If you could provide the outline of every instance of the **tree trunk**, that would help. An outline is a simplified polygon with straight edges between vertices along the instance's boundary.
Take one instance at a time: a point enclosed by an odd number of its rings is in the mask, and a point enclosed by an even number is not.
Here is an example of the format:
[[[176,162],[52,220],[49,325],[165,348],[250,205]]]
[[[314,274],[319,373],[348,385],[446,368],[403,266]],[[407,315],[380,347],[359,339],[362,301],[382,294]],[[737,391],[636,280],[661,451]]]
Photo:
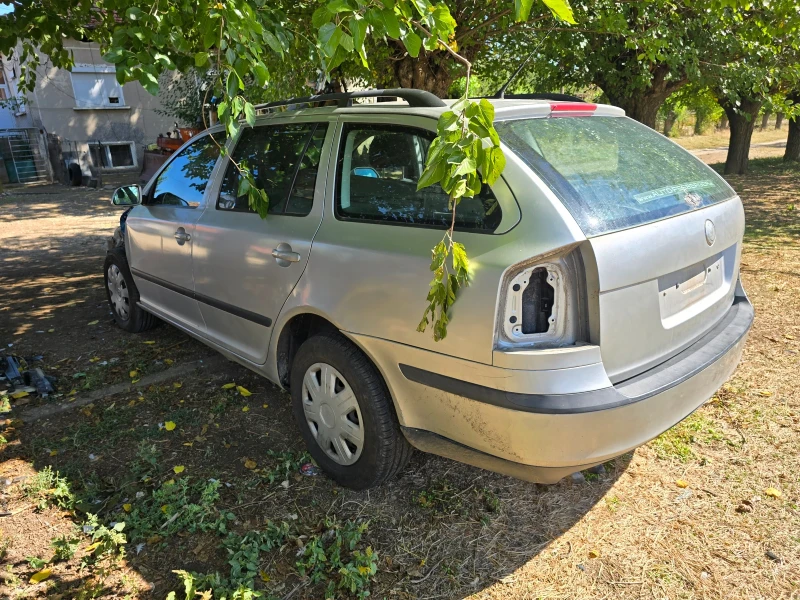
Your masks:
[[[783,160],[787,162],[791,161],[796,162],[800,162],[800,115],[796,114],[789,119],[788,136]],[[794,91],[786,97],[795,104],[800,102],[800,91]]]
[[[695,114],[694,135],[702,135],[707,121],[708,115],[708,111],[704,108],[699,108],[695,110]]]
[[[676,113],[674,111],[670,111],[665,118],[663,131],[663,135],[670,138],[670,133],[677,117]]]
[[[730,125],[730,141],[724,170],[724,174],[745,174],[748,168],[750,144],[757,116],[762,104],[762,100],[740,99],[739,107],[734,106],[727,98],[719,99],[720,104],[725,111]]]
[[[447,98],[449,89],[453,81],[453,75],[448,67],[453,63],[449,55],[442,51],[429,52],[422,50],[416,59],[406,54],[403,58],[393,61],[394,78],[400,87],[426,90],[441,98]]]
[[[670,74],[669,68],[665,65],[657,65],[652,73],[650,85],[647,89],[636,92],[618,90],[611,84],[606,81],[604,74],[598,74],[595,82],[606,94],[612,104],[623,108],[628,116],[654,129],[656,128],[656,121],[659,108],[670,95],[679,89],[688,81],[684,78],[679,80],[668,80],[667,78]]]
[[[727,115],[723,115],[720,119],[718,126],[718,129],[723,130],[727,128],[728,126],[728,120]]]
[[[782,128],[782,124],[784,119],[784,112],[780,112],[776,114],[776,121],[775,128],[776,130],[780,130]]]
[[[800,116],[795,116],[789,119],[789,129],[786,147],[783,159],[786,162],[792,161],[796,162],[800,162]]]
[[[762,117],[760,129],[763,131],[766,130],[771,113],[765,111]]]

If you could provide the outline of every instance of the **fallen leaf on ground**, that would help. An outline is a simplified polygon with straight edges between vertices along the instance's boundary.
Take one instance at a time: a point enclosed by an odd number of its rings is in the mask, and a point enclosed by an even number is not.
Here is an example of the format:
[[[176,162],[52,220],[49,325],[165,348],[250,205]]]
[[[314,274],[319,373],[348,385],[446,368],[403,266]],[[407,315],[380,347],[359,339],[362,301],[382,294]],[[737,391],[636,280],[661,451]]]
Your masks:
[[[131,370],[129,373],[129,377],[132,378],[133,378],[137,377],[138,373],[138,371],[136,370]]]
[[[76,389],[72,389],[67,395],[69,396],[73,396],[77,394],[77,390]]]
[[[30,583],[38,583],[43,581],[47,579],[51,576],[51,569],[43,569],[33,575],[30,579]]]
[[[182,387],[182,383],[180,382],[174,382],[173,384],[173,388],[176,389],[178,389]]]
[[[48,333],[54,333],[55,331],[55,329],[51,329],[53,328],[49,329],[48,328]]]
[[[266,408],[264,409],[268,408],[269,405],[268,404],[264,404],[263,403],[262,408]]]
[[[164,363],[169,366],[171,366],[174,362],[174,360],[170,359],[164,359]]]
[[[90,322],[86,325],[95,325],[99,323],[99,320],[95,320]]]
[[[183,445],[189,447],[193,447],[193,443],[195,442],[185,442],[187,443],[183,443]]]
[[[242,386],[236,386],[237,391],[243,396],[248,397],[252,395],[252,393],[248,390]]]
[[[57,455],[58,455],[58,450],[52,450],[49,452],[49,456],[53,457]]]
[[[248,469],[255,469],[257,465],[257,463],[253,460],[249,458],[245,460],[244,466]]]
[[[12,394],[11,393],[11,398],[14,399],[18,399],[23,398],[29,395],[27,391],[19,391]]]
[[[155,341],[149,340],[148,341],[144,341],[143,343],[148,345],[152,345],[156,343]]]
[[[762,390],[758,392],[759,395],[763,397],[769,397],[773,395],[773,392],[772,392],[768,390]]]
[[[167,431],[171,431],[175,429],[176,428],[176,424],[175,423],[171,421],[166,421],[168,422],[165,422],[164,426]]]
[[[175,474],[179,474],[183,472],[185,469],[185,467],[183,465],[173,466],[173,470]]]
[[[132,505],[128,503],[124,504],[123,505],[123,510],[127,513],[129,513],[132,509]]]
[[[94,357],[90,359],[89,362],[92,363],[98,362],[100,359],[98,357]]]
[[[242,412],[248,412],[250,410],[249,406],[246,406],[242,407]]]
[[[270,578],[267,573],[263,570],[259,570],[259,575],[262,581],[265,582],[269,582]]]
[[[675,481],[675,485],[680,488],[685,488],[689,485],[687,481],[680,479]]]
[[[600,555],[599,551],[595,549],[593,549],[588,552],[589,559],[590,558],[598,558]]]
[[[227,383],[222,386],[222,389],[231,389],[237,386],[236,385],[235,383]]]
[[[779,499],[783,497],[782,492],[778,489],[773,487],[769,487],[764,490],[764,494],[769,497],[773,497],[774,498]]]

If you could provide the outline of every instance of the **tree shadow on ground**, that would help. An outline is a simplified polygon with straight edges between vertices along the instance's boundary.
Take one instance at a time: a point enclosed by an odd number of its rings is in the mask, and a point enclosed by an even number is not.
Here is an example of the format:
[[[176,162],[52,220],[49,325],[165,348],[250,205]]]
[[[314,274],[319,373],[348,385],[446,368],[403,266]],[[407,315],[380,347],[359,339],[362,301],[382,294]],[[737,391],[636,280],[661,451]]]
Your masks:
[[[6,550],[8,596],[23,592],[32,597],[163,597],[181,585],[171,571],[180,569],[231,576],[233,555],[223,546],[230,536],[266,530],[270,523],[286,523],[292,534],[279,547],[257,552],[255,586],[270,597],[321,598],[327,577],[337,581],[337,572],[327,572],[317,585],[298,574],[298,560],[315,535],[325,540],[332,523],[368,523],[368,529],[355,549],[378,551],[377,572],[368,584],[373,596],[462,598],[507,579],[539,553],[547,551],[599,501],[627,468],[630,455],[607,463],[605,472],[546,486],[524,482],[418,452],[399,477],[374,490],[357,492],[339,487],[323,475],[304,477],[299,468],[308,461],[284,391],[232,362],[217,370],[169,379],[148,388],[109,395],[67,411],[22,423],[16,420],[32,407],[71,403],[91,391],[204,356],[211,351],[172,327],[162,326],[137,337],[118,330],[109,315],[102,278],[103,238],[112,232],[117,212],[108,211],[108,219],[70,231],[34,226],[50,213],[30,206],[30,237],[0,247],[0,284],[5,302],[0,314],[0,330],[5,351],[27,356],[41,355],[44,371],[59,376],[61,398],[14,402],[0,456],[0,478],[11,483],[3,488],[0,509],[14,512],[0,522],[10,546]],[[89,538],[79,530],[90,512],[106,524],[126,521],[127,557],[117,560],[86,561]],[[68,511],[51,505],[38,513],[23,487],[48,468],[61,473],[75,497],[75,507]],[[25,560],[30,556],[46,559],[52,555],[51,539],[70,534],[83,540],[75,558],[51,564],[52,577],[37,585],[28,582],[36,570]],[[172,486],[185,485],[188,492],[175,507],[157,498]],[[199,490],[213,480],[219,483],[218,496],[204,504]],[[184,523],[179,513],[188,506],[205,506],[202,516]],[[225,524],[224,531],[202,531],[202,519]],[[94,213],[94,203],[86,201],[73,217]],[[566,555],[578,566],[584,558]]]

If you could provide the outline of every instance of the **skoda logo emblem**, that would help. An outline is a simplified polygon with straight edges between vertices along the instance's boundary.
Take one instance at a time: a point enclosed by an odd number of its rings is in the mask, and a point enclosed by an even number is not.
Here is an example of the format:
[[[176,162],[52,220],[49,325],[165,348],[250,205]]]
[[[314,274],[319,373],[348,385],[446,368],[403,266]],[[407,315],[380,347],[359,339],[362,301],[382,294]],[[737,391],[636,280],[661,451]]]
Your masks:
[[[698,193],[694,192],[687,192],[684,197],[684,202],[693,208],[696,208],[702,204],[702,197]]]
[[[711,246],[713,245],[716,239],[716,230],[714,225],[711,220],[706,220],[704,228],[705,232],[705,237],[708,245]]]

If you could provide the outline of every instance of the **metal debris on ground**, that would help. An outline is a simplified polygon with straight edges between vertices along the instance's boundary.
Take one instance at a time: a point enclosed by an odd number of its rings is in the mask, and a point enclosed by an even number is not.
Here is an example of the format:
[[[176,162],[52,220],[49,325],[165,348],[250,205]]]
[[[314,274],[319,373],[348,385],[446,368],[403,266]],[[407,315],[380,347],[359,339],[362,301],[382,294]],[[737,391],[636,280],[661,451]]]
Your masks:
[[[0,368],[0,384],[4,384],[4,388],[1,393],[12,398],[20,399],[30,394],[36,394],[44,398],[55,392],[54,378],[47,376],[39,367],[29,368],[28,363],[25,359],[14,355],[5,355]],[[29,360],[33,362],[42,361],[42,356],[36,356]]]

